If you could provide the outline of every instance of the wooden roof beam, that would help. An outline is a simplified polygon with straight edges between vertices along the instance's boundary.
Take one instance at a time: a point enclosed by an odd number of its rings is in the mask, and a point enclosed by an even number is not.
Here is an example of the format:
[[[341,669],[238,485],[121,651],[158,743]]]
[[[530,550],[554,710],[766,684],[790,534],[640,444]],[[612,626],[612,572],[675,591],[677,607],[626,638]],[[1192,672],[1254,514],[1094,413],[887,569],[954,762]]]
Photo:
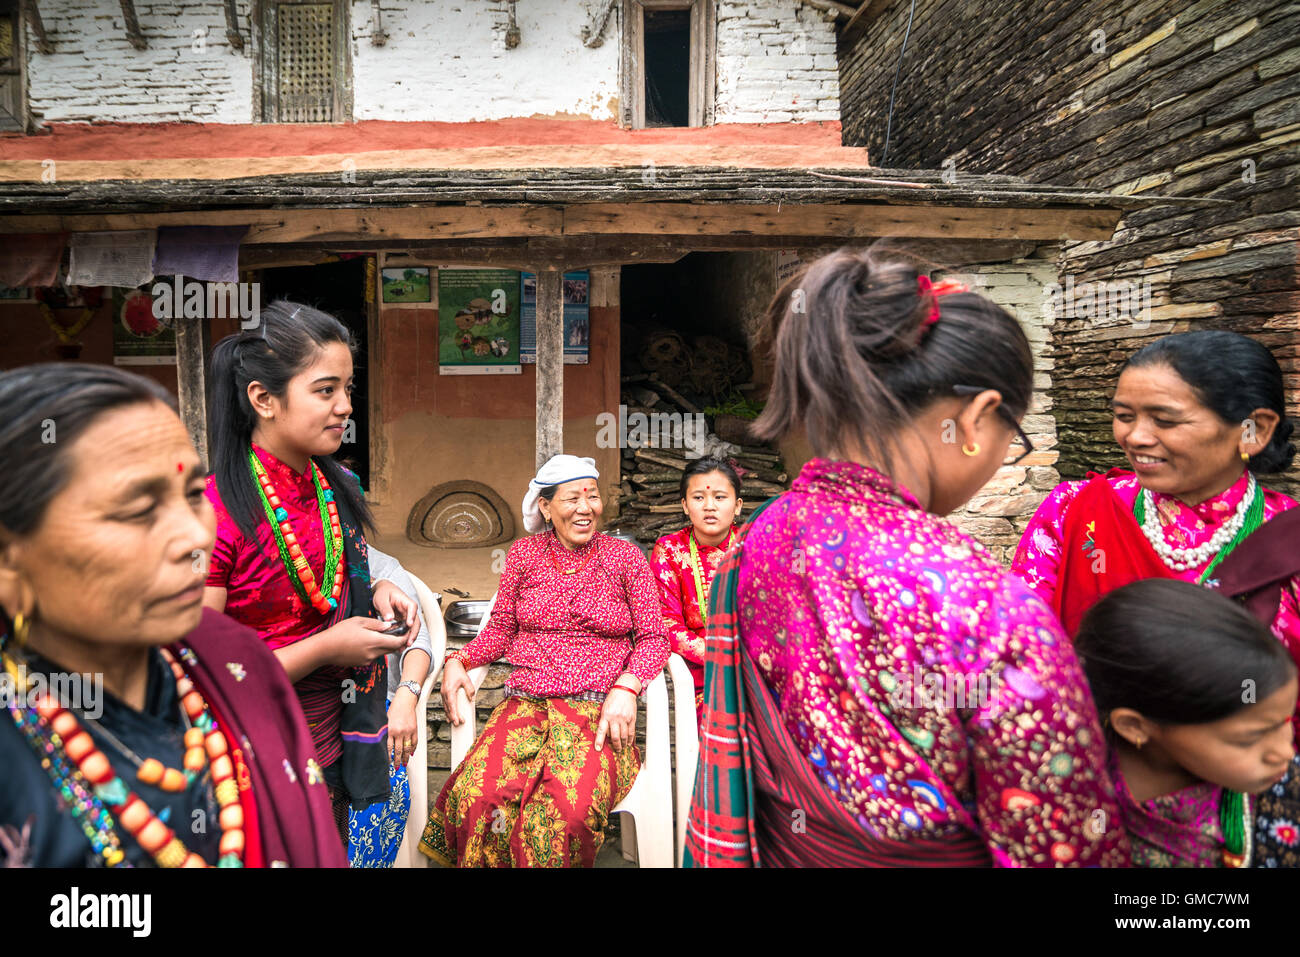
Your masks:
[[[850,35],[857,29],[864,28],[877,17],[891,4],[894,0],[863,0],[844,27],[840,35],[846,37]]]
[[[133,0],[120,0],[121,11],[124,19],[127,37],[132,46],[137,50],[143,50],[147,48],[147,41],[142,33],[134,7]]]
[[[235,209],[142,213],[0,216],[0,233],[145,229],[165,225],[250,225],[245,244],[274,243],[381,241],[402,245],[410,241],[600,236],[626,236],[668,241],[678,236],[686,246],[693,237],[800,237],[820,241],[892,236],[925,239],[1086,240],[1111,238],[1122,211],[1105,205],[1020,207],[866,203],[767,204],[662,202],[658,203],[593,203],[562,205],[306,208],[241,210]]]

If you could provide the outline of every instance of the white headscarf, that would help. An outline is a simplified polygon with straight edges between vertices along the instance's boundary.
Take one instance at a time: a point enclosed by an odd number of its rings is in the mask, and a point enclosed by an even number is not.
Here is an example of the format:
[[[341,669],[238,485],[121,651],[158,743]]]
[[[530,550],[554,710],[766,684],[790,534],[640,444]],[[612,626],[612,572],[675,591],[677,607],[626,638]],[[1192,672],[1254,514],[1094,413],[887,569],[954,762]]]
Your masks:
[[[599,474],[595,467],[595,459],[588,457],[579,457],[567,454],[557,454],[547,461],[530,482],[522,504],[522,515],[525,530],[532,535],[545,529],[545,522],[539,506],[540,490],[584,478],[599,479]]]

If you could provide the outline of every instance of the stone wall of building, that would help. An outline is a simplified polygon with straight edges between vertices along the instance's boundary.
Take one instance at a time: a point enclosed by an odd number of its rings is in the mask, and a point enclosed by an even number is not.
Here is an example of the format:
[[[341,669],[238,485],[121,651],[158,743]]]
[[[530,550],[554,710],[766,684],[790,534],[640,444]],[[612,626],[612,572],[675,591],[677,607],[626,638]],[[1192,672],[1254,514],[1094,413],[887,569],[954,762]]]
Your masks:
[[[244,53],[234,50],[227,41],[222,0],[134,3],[137,17],[148,44],[146,50],[135,51],[127,37],[119,4],[101,0],[43,0],[39,9],[53,53],[39,54],[28,30],[28,102],[43,122],[112,121],[149,123],[179,121],[243,124],[251,120],[253,77],[246,28]],[[241,23],[247,24],[250,0],[237,0]]]
[[[1107,293],[1107,308],[1078,309],[1056,319],[1048,352],[1056,364],[1051,392],[1061,446],[1060,472],[1068,477],[1122,463],[1111,436],[1108,400],[1123,358],[1159,335],[1215,327],[1246,333],[1269,346],[1282,365],[1293,417],[1300,402],[1300,210],[1296,189],[1300,165],[1300,9],[1284,0],[1141,0],[1119,3],[1094,0],[1011,5],[983,0],[918,0],[890,125],[887,111],[910,4],[896,0],[860,31],[840,40],[841,87],[846,145],[867,145],[880,165],[1022,175],[1032,181],[1088,186],[1119,192],[1214,200],[1194,205],[1160,204],[1126,215],[1111,240],[1065,244],[1058,265],[1058,282]],[[1268,484],[1294,494],[1300,490],[1300,470],[1267,478]],[[1145,307],[1135,316],[1119,298],[1126,289],[1139,290]]]
[[[1035,450],[1017,465],[1000,469],[989,483],[950,519],[979,540],[1004,564],[1010,563],[1021,534],[1033,513],[1048,491],[1060,481],[1057,427],[1053,412],[1053,374],[1056,362],[1049,347],[1055,316],[1043,290],[1055,281],[1057,246],[1042,246],[1031,256],[994,264],[986,264],[947,274],[964,282],[1013,314],[1019,321],[1030,343],[1034,358],[1034,397],[1021,424]]]
[[[813,6],[789,0],[759,0],[752,2],[721,0],[717,5],[717,89],[716,122],[839,121],[839,83],[834,15]]]

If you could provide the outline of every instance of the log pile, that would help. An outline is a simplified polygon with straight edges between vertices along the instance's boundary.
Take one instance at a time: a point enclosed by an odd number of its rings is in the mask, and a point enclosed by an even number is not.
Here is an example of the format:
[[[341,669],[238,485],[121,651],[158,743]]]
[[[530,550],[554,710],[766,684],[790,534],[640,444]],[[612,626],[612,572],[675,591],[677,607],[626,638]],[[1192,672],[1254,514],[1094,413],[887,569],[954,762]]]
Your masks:
[[[788,489],[790,477],[777,450],[754,443],[739,445],[721,442],[710,428],[705,436],[686,436],[689,441],[684,444],[653,430],[644,440],[631,429],[622,452],[618,526],[644,544],[651,544],[660,536],[683,526],[686,521],[681,505],[680,483],[684,471],[694,458],[693,450],[728,461],[742,477],[743,519],[768,498]],[[700,408],[654,373],[635,373],[623,376],[622,403],[626,406],[629,423],[638,412],[646,417],[659,416],[659,422],[688,420],[697,415],[710,425]]]
[[[707,335],[693,337],[688,341],[678,331],[656,328],[643,333],[633,358],[642,371],[655,376],[662,383],[673,388],[684,388],[699,395],[715,399],[733,392],[751,376],[751,367],[745,350],[715,336]]]

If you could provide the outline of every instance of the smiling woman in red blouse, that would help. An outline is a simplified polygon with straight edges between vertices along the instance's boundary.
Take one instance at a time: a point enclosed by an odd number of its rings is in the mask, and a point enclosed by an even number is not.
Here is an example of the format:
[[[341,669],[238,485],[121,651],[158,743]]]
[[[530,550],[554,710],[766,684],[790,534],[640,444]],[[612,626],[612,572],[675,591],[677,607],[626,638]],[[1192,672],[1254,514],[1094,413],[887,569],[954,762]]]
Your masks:
[[[686,659],[695,682],[697,712],[701,709],[704,673],[704,631],[707,621],[709,590],[714,576],[737,532],[734,524],[743,504],[740,494],[740,478],[730,465],[717,459],[703,458],[687,466],[681,481],[682,508],[691,523],[676,532],[658,539],[650,559],[651,567],[657,579],[665,622],[672,651]]]
[[[547,867],[592,866],[610,810],[628,794],[640,765],[635,730],[639,694],[665,667],[669,653],[655,582],[645,558],[635,545],[597,532],[602,506],[593,459],[561,454],[552,458],[532,481],[522,511],[529,536],[514,543],[508,554],[488,626],[470,643],[447,658],[442,687],[443,703],[454,725],[464,721],[457,709],[457,691],[475,696],[467,670],[504,658],[517,668],[506,681],[506,698],[494,711],[471,751],[448,780],[433,807],[420,847],[427,856],[449,866]]]

